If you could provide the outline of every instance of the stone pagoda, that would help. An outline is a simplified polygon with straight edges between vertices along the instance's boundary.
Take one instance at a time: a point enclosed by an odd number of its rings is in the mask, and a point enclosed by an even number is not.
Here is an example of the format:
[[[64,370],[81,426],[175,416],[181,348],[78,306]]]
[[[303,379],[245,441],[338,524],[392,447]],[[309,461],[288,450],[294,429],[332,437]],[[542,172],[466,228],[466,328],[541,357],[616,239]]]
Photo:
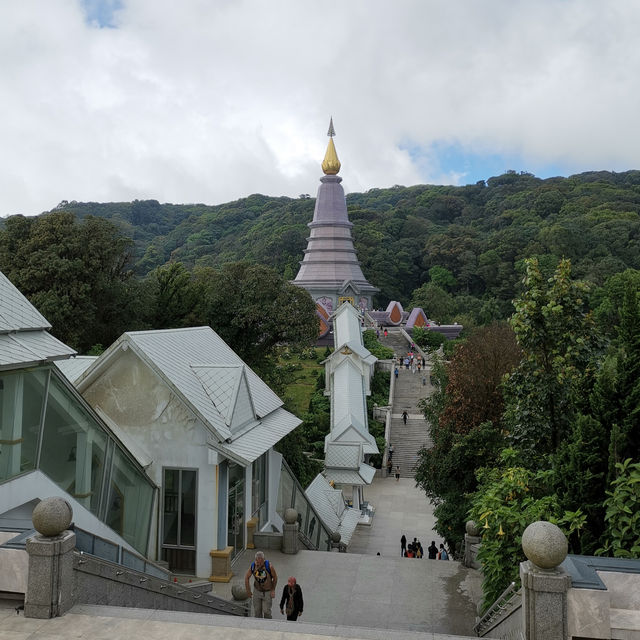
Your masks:
[[[372,297],[379,289],[369,284],[364,276],[357,258],[351,234],[353,224],[349,221],[344,191],[341,185],[342,178],[337,175],[341,167],[333,140],[335,133],[331,119],[328,134],[330,139],[322,165],[324,175],[320,180],[321,184],[318,190],[313,219],[308,225],[311,231],[304,257],[297,275],[292,283],[307,290],[315,301],[322,325],[328,329],[328,319],[344,301],[348,301],[362,312],[372,309]]]

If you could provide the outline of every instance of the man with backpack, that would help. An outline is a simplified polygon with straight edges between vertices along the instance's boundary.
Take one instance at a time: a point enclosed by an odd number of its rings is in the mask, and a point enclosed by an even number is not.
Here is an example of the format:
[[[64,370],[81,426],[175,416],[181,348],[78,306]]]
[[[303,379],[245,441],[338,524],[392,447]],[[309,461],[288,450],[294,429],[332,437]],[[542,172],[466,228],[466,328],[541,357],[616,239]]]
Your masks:
[[[245,587],[248,597],[252,597],[254,617],[272,619],[272,600],[275,596],[275,591],[277,583],[277,574],[273,566],[266,560],[262,551],[258,551],[255,555],[255,561],[251,563],[250,567],[245,574]],[[254,588],[252,593],[249,582],[252,575],[254,579]]]

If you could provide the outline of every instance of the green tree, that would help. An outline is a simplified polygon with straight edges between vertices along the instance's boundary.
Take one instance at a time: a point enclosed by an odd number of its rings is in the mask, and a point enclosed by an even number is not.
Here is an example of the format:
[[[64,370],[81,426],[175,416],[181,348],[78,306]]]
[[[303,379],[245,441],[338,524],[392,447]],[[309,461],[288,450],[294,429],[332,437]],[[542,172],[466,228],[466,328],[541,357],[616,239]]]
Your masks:
[[[155,329],[175,328],[201,325],[204,321],[202,312],[203,282],[195,280],[182,263],[177,262],[164,265],[153,270],[147,278],[147,282],[154,299],[148,322]]]
[[[296,347],[311,346],[319,333],[314,302],[306,291],[290,284],[270,268],[245,262],[228,264],[215,270],[209,268],[197,270],[195,274],[196,281],[202,284],[204,291],[204,319],[234,350],[238,355],[267,380],[274,364],[276,346],[286,344]]]
[[[411,307],[418,307],[422,308],[427,316],[439,324],[451,322],[454,308],[453,296],[439,286],[431,282],[424,284],[413,292],[411,302]]]
[[[621,463],[617,463],[617,477],[612,484],[612,491],[607,492],[608,497],[605,503],[606,510],[607,534],[603,547],[596,552],[599,555],[611,555],[615,557],[640,558],[640,463],[633,463],[630,458]]]
[[[57,211],[37,218],[23,218],[19,216],[8,219],[0,236],[0,268],[52,324],[52,333],[64,342],[83,352],[96,343],[110,344],[127,328],[137,328],[137,287],[130,282],[129,264],[131,243],[114,224],[104,219],[88,216],[78,223],[72,213]]]
[[[451,271],[439,265],[435,265],[429,269],[429,276],[431,282],[445,290],[451,290],[457,286],[457,282]]]
[[[524,452],[532,464],[540,463],[541,457],[555,451],[563,440],[570,436],[570,427],[577,411],[586,403],[594,369],[594,357],[598,344],[592,315],[588,306],[588,286],[584,283],[572,280],[569,260],[561,260],[553,277],[548,282],[544,281],[536,259],[526,260],[526,275],[523,282],[525,291],[514,303],[516,310],[510,322],[524,356],[519,365],[509,376],[505,386],[506,409],[504,419],[515,445]]]

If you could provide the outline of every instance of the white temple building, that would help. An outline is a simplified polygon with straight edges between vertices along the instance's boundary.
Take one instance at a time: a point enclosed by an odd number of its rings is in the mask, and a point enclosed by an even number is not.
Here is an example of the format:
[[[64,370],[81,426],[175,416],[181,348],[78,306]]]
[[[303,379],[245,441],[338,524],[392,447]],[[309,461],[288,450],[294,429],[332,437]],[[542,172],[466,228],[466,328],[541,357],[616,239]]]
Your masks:
[[[330,396],[330,431],[325,440],[325,469],[306,490],[306,494],[328,528],[341,534],[341,543],[347,545],[357,524],[361,521],[361,508],[364,501],[363,487],[372,483],[376,470],[368,464],[369,456],[379,453],[375,438],[369,433],[366,397],[371,394],[370,381],[373,375],[376,359],[363,345],[360,312],[351,304],[347,302],[341,305],[333,316],[335,350],[325,361],[325,394]],[[344,507],[349,501],[351,508]]]

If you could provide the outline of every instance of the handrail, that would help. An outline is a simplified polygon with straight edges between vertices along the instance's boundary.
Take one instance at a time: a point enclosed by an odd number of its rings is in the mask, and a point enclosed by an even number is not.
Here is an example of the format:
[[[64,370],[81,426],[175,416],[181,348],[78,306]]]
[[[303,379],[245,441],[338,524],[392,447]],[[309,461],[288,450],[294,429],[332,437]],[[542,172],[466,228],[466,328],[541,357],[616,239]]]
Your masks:
[[[516,601],[521,597],[521,589],[516,590],[516,586],[515,582],[511,582],[510,584],[489,608],[478,622],[474,625],[474,630],[478,636],[489,629],[490,626],[493,626],[508,613],[510,613],[517,605]]]
[[[307,497],[305,492],[297,478],[284,458],[283,456],[281,460],[283,467],[288,473],[293,481],[296,492],[300,492],[304,500],[308,505],[310,509],[313,513],[320,527],[327,532],[327,551],[329,550],[330,538],[330,532],[323,520],[315,509],[311,501]],[[322,550],[321,546],[317,547],[310,541],[314,549],[318,550]],[[290,506],[294,507],[293,502],[294,494],[292,494],[292,503]]]
[[[171,571],[161,565],[139,555],[114,542],[92,533],[73,524],[69,527],[76,533],[76,549],[83,553],[136,570],[167,580],[171,578]]]

